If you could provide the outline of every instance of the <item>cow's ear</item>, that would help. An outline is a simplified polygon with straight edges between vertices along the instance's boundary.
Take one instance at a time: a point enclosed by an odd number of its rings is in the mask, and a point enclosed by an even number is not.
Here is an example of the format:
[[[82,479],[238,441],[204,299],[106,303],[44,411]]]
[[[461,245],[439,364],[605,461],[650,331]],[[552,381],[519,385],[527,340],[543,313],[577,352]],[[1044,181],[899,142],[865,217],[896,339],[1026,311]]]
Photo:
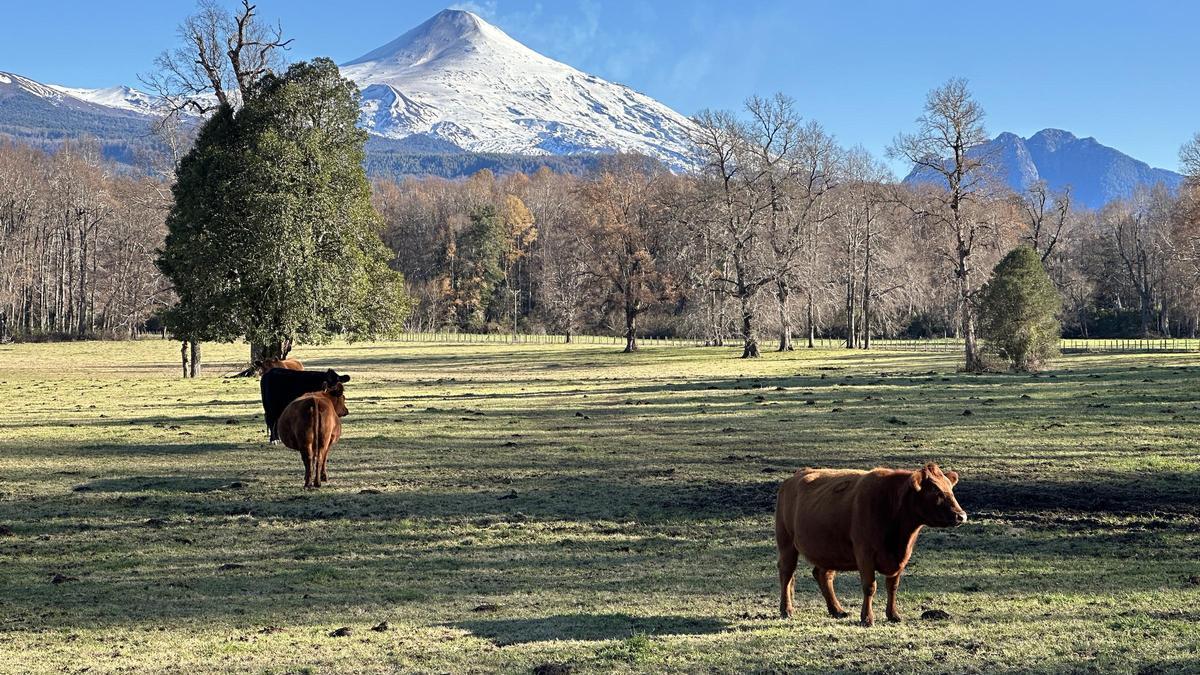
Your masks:
[[[339,377],[339,381],[343,383],[350,381],[350,375],[346,374],[347,375],[342,375]]]
[[[914,491],[920,491],[925,475],[923,470],[920,470],[912,472],[910,480],[911,486]]]
[[[959,477],[957,471],[949,471],[944,473],[945,476],[949,482],[952,487],[958,483]]]

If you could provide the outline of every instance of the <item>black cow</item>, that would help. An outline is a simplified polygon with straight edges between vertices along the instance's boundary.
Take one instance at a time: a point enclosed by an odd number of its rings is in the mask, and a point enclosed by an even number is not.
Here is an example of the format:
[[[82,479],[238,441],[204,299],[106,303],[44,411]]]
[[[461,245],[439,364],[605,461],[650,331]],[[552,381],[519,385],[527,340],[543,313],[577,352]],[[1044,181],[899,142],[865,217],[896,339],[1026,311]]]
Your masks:
[[[276,424],[280,416],[288,404],[307,393],[318,392],[350,380],[350,375],[340,375],[331,369],[323,371],[300,371],[281,368],[273,368],[265,373],[260,381],[260,391],[265,414],[265,420],[272,444],[278,440]]]

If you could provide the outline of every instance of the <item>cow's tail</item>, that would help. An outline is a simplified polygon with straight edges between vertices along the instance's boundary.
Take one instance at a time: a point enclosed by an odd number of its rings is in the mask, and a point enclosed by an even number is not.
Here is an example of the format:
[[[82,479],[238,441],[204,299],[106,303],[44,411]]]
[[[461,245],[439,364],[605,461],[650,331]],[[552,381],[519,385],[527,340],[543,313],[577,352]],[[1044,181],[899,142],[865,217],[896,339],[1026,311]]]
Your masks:
[[[309,452],[310,456],[315,463],[319,457],[319,449],[321,445],[321,432],[320,428],[321,418],[319,403],[316,396],[310,398],[311,423],[309,425],[311,436],[309,442]]]

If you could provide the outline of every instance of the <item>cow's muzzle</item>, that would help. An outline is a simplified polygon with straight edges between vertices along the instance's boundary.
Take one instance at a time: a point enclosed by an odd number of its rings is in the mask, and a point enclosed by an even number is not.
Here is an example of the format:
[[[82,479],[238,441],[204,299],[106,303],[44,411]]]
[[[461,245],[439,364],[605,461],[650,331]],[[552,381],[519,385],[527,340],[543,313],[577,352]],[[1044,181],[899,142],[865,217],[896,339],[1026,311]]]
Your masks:
[[[955,513],[955,526],[961,525],[967,523],[968,517],[965,511],[959,511]]]

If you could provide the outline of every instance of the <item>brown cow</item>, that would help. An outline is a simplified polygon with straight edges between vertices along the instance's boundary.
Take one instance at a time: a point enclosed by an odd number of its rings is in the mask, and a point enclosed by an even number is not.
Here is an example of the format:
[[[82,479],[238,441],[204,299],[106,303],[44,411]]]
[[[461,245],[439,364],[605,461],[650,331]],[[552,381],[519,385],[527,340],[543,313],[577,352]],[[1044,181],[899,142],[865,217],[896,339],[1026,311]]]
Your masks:
[[[303,371],[304,367],[300,360],[291,358],[285,359],[262,359],[254,362],[253,366],[258,375],[263,375],[274,368],[283,368],[288,370]]]
[[[842,618],[848,615],[836,597],[833,582],[836,572],[856,570],[860,573],[864,598],[860,618],[864,625],[873,625],[872,601],[876,590],[875,572],[884,574],[888,594],[886,612],[889,621],[901,621],[896,605],[896,595],[900,579],[922,526],[951,527],[965,523],[968,517],[951,492],[959,477],[954,471],[943,473],[935,463],[914,471],[877,468],[871,471],[822,469],[799,470],[779,487],[775,524],[780,584],[780,614],[785,618],[792,617],[794,576],[800,554],[814,566],[812,571],[832,617]]]
[[[339,381],[319,391],[305,394],[291,402],[284,410],[276,425],[279,437],[286,447],[299,451],[305,466],[305,487],[320,487],[322,481],[328,481],[326,463],[331,446],[339,440],[341,435],[341,418],[348,414],[345,402],[343,384]]]

